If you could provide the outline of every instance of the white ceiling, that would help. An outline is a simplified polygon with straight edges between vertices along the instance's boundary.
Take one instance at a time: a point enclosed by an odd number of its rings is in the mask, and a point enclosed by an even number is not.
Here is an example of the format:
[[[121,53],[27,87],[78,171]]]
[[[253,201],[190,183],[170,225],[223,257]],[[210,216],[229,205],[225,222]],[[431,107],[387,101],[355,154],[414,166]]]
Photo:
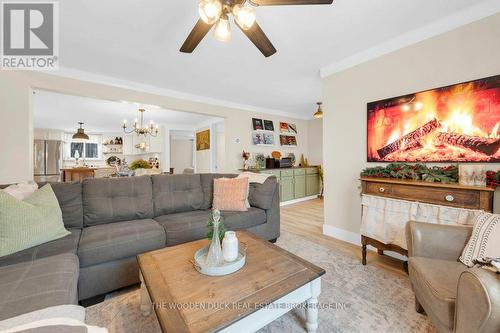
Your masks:
[[[62,67],[214,99],[290,113],[302,117],[309,117],[315,110],[315,104],[321,97],[320,68],[343,61],[383,43],[431,25],[446,31],[446,19],[451,17],[465,23],[471,11],[480,5],[492,14],[500,10],[498,4],[491,6],[492,0],[337,0],[330,6],[286,6],[257,8],[257,20],[279,52],[267,60],[233,24],[233,37],[230,43],[217,42],[209,33],[192,54],[183,54],[178,51],[197,19],[197,0],[150,0],[146,1],[128,0],[73,0],[60,2],[60,59]]]
[[[77,96],[66,95],[47,91],[37,90],[34,94],[33,102],[34,128],[56,129],[74,132],[78,126],[77,122],[85,122],[84,129],[89,133],[114,133],[121,132],[123,120],[127,119],[129,126],[136,118],[139,119],[138,108],[145,108],[144,121],[147,125],[151,119],[157,124],[181,129],[196,128],[198,124],[210,121],[216,121],[221,119],[183,112],[162,109],[157,106],[139,104],[128,101],[109,101]]]

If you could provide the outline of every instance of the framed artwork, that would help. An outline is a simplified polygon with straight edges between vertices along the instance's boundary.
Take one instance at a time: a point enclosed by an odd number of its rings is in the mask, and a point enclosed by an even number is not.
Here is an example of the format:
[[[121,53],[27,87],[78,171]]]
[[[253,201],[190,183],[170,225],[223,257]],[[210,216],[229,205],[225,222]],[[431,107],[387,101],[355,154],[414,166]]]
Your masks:
[[[280,135],[280,145],[283,146],[297,146],[296,136],[286,135]]]
[[[273,121],[269,120],[264,120],[264,129],[268,131],[274,131],[274,125]]]
[[[289,132],[289,128],[288,123],[284,122],[280,122],[280,132],[284,132],[287,133]]]
[[[198,132],[196,134],[196,149],[197,151],[208,150],[210,149],[210,130],[204,130],[206,131]]]
[[[296,134],[297,134],[297,128],[296,124],[292,124],[290,123],[288,124],[289,130],[290,132]]]
[[[262,119],[252,118],[253,129],[256,130],[264,130],[264,127]]]
[[[264,144],[270,145],[274,145],[274,134],[266,133],[264,135]]]
[[[367,162],[463,162],[494,163],[500,162],[500,75],[443,87],[373,102],[367,104]]]
[[[254,145],[264,144],[264,135],[263,133],[255,132],[253,133],[252,134],[252,141]]]

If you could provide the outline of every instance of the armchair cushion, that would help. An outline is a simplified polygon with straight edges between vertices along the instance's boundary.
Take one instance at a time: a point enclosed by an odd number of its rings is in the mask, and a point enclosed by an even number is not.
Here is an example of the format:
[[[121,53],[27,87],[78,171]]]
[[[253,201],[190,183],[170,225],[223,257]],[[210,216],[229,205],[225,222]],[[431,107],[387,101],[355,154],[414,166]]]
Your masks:
[[[416,295],[419,301],[433,321],[452,330],[453,328],[455,309],[455,302],[457,294],[457,287],[460,275],[467,267],[459,262],[419,257],[409,257],[409,269],[410,279]]]
[[[446,260],[457,261],[465,245],[470,237],[472,230],[472,226],[443,225],[411,221],[406,224],[406,234],[408,249],[408,256],[425,257]]]
[[[461,262],[469,267],[473,267],[476,261],[482,262],[487,258],[500,258],[500,214],[492,214],[484,212],[476,216],[472,234],[459,259]]]

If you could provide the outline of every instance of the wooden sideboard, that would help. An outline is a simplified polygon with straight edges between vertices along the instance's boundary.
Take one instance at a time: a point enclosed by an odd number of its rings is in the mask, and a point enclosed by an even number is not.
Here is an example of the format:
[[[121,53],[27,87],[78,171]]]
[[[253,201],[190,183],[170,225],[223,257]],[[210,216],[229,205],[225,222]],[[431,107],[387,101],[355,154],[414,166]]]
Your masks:
[[[460,208],[483,210],[489,212],[493,212],[493,205],[494,189],[489,187],[464,186],[456,183],[452,184],[434,183],[419,181],[391,179],[363,177],[361,178],[362,194],[384,197],[403,200]],[[366,256],[367,244],[377,248],[379,254],[383,254],[383,250],[392,251],[407,256],[407,250],[391,244],[386,244],[366,236],[361,235],[362,249],[362,263],[366,266]]]

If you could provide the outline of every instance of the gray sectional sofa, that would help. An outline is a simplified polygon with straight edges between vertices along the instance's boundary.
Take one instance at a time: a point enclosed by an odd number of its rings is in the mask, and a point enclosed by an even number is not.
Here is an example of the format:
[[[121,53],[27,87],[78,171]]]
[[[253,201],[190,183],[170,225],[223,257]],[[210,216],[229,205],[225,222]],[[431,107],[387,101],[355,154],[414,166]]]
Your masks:
[[[64,304],[70,304],[140,282],[136,258],[137,254],[198,239],[205,238],[206,224],[210,216],[213,196],[213,179],[221,177],[233,177],[237,175],[209,174],[190,175],[160,175],[125,178],[88,179],[81,183],[57,183],[51,184],[61,207],[64,224],[71,234],[63,238],[7,256],[0,257],[0,320],[46,307]],[[225,226],[231,230],[247,230],[267,240],[274,240],[279,237],[280,221],[278,184],[275,177],[269,177],[264,184],[250,184],[249,201],[251,206],[247,212],[223,212]]]

